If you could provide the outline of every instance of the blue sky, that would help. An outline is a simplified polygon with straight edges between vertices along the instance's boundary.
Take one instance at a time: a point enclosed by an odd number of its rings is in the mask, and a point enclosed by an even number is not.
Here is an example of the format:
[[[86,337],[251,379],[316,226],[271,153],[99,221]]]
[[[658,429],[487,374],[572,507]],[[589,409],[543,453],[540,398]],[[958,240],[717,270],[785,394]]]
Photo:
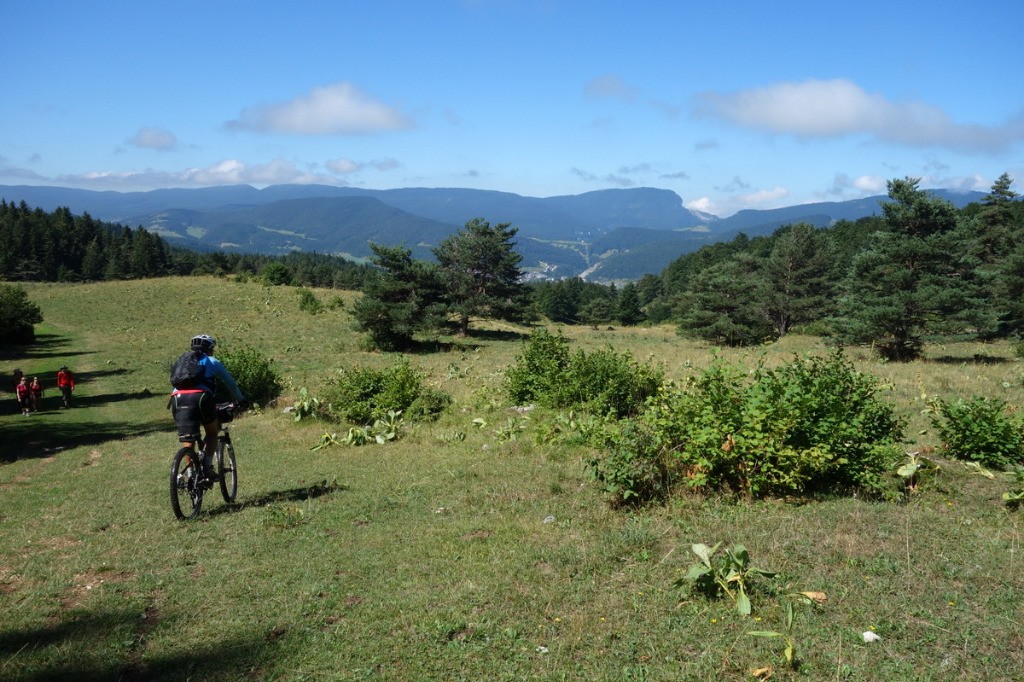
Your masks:
[[[0,48],[0,184],[53,185],[124,191],[231,184],[322,183],[380,189],[399,187],[470,187],[542,197],[613,188],[650,186],[674,190],[687,206],[725,217],[743,208],[766,208],[884,193],[887,178],[921,177],[923,187],[987,190],[1003,171],[1015,178],[1014,190],[1024,193],[1024,1],[998,0],[980,4],[947,1],[749,2],[510,0],[205,1],[148,2],[0,0],[5,29]]]

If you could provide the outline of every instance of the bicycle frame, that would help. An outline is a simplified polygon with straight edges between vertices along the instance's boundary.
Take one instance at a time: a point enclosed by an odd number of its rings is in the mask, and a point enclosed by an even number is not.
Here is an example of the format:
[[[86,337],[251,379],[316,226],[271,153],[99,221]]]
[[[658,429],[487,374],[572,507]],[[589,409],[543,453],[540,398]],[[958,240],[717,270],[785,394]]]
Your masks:
[[[225,503],[234,503],[237,491],[237,471],[234,450],[228,424],[233,418],[232,410],[236,407],[233,403],[218,404],[218,412],[222,417],[213,454],[213,461],[204,466],[205,452],[205,441],[200,434],[190,434],[180,438],[180,448],[172,460],[170,476],[170,490],[172,510],[177,518],[182,520],[195,518],[200,512],[205,491],[210,489],[218,479]],[[210,478],[204,471],[211,468],[217,473]]]

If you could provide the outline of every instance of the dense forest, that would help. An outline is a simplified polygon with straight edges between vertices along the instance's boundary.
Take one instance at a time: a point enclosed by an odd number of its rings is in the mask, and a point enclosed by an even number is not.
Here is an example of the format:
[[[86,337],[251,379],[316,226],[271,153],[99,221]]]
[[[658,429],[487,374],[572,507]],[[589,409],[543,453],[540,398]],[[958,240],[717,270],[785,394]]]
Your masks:
[[[23,201],[19,205],[0,200],[0,281],[94,281],[145,278],[175,275],[228,274],[266,278],[271,283],[359,290],[370,267],[334,256],[297,252],[282,256],[219,252],[198,252],[171,246],[162,238],[140,227],[136,229],[95,220],[87,213],[77,217],[67,208],[59,208],[51,213],[28,207]]]
[[[680,333],[725,345],[742,345],[774,340],[794,330],[830,337],[840,343],[870,343],[886,358],[900,360],[916,358],[925,339],[940,336],[987,338],[1018,336],[1024,329],[1024,205],[1010,188],[1013,180],[1004,173],[982,201],[960,209],[918,187],[920,180],[909,178],[888,181],[889,200],[882,203],[882,216],[839,222],[826,230],[800,224],[784,226],[769,237],[749,239],[741,235],[731,242],[715,244],[678,259],[639,289],[656,295],[642,300],[649,318],[677,323]]]
[[[774,340],[795,331],[829,337],[839,343],[870,343],[889,360],[916,358],[926,338],[941,336],[985,338],[1016,337],[1024,333],[1024,204],[1012,189],[1013,179],[1003,173],[982,201],[960,208],[920,188],[917,178],[891,179],[881,214],[820,229],[806,224],[785,225],[770,236],[751,239],[742,234],[731,241],[712,244],[674,260],[664,271],[615,287],[574,279],[534,283],[516,295],[515,308],[520,319],[543,317],[564,324],[608,324],[673,323],[681,334],[724,345],[748,345]],[[170,247],[163,239],[144,230],[102,223],[62,208],[52,213],[0,201],[0,280],[77,281],[199,274],[257,276],[269,283],[352,289],[370,292],[361,317],[405,329],[399,337],[408,339],[446,305],[449,309],[462,299],[441,285],[457,281],[451,273],[439,284],[435,265],[413,260],[402,246],[376,248],[375,268],[331,256],[296,252],[283,257],[219,252],[201,253]],[[515,230],[506,224],[494,229],[481,220],[466,224],[487,246],[482,250],[508,259]],[[435,250],[439,257],[458,253],[470,235]],[[474,306],[496,310],[497,298]],[[463,263],[465,273],[480,269],[472,263]]]

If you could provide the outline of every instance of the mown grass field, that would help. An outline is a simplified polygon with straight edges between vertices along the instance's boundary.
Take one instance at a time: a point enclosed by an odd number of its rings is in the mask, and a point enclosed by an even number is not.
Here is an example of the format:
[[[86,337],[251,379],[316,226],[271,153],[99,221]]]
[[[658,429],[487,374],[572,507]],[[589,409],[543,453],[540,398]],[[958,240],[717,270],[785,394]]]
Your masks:
[[[415,427],[387,446],[311,448],[338,425],[295,421],[281,411],[304,385],[315,394],[334,370],[356,364],[390,365],[395,357],[364,352],[347,312],[302,313],[294,289],[212,279],[175,279],[80,285],[29,285],[30,298],[44,310],[36,346],[0,349],[0,371],[19,366],[49,387],[44,412],[23,418],[7,392],[0,419],[0,680],[636,680],[737,679],[882,680],[1017,680],[1024,669],[1020,514],[1005,509],[999,497],[1011,484],[981,477],[952,462],[906,504],[841,499],[744,503],[682,495],[663,505],[633,511],[611,509],[586,474],[586,452],[538,444],[532,434],[546,418],[541,409],[520,417],[501,395],[502,373],[520,351],[526,329],[495,325],[435,352],[410,356],[456,402],[438,423]],[[167,475],[177,439],[166,406],[168,366],[195,332],[213,333],[223,348],[249,344],[273,359],[290,386],[278,406],[232,424],[240,470],[239,504],[228,508],[213,491],[198,521],[178,523],[169,509]],[[1007,344],[929,346],[927,360],[907,365],[879,364],[866,350],[849,352],[859,368],[880,377],[909,423],[907,450],[938,446],[924,411],[928,397],[991,395],[1024,405],[1023,369]],[[672,586],[692,562],[691,542],[746,544],[756,565],[778,572],[777,593],[811,590],[827,594],[824,605],[796,610],[793,635],[799,666],[785,667],[781,641],[747,634],[785,627],[779,594],[753,592],[754,616],[742,619],[728,600],[710,601]],[[629,349],[637,360],[661,363],[677,379],[710,362],[711,348],[677,338],[672,329],[570,328],[564,332],[578,347]],[[722,352],[735,363],[778,362],[821,349],[814,339],[791,337],[772,347]],[[78,374],[77,408],[61,411],[53,376],[65,362]],[[496,437],[512,418],[524,429],[513,440]],[[868,645],[861,634],[870,629],[882,639]],[[338,292],[317,291],[325,304]]]

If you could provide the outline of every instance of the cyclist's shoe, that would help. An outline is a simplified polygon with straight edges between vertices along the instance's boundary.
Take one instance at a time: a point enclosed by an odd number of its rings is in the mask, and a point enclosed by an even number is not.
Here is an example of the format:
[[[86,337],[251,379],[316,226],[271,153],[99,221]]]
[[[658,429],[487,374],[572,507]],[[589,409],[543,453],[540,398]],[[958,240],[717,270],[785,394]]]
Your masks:
[[[203,475],[207,482],[215,482],[219,480],[219,475],[213,467],[212,463],[208,463],[204,461],[203,466]]]

